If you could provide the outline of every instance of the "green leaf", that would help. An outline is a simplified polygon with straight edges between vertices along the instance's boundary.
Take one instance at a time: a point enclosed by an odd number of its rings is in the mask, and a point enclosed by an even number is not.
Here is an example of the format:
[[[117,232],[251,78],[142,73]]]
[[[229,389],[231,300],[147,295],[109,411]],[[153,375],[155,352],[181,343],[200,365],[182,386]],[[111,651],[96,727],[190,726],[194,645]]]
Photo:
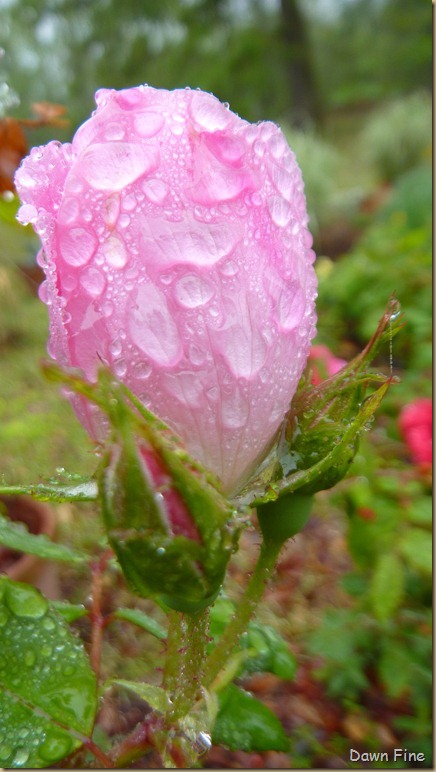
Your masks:
[[[38,590],[31,586],[0,577],[0,762],[7,768],[39,768],[51,766],[80,746],[91,733],[97,708],[96,680],[81,642],[70,632],[67,624]]]
[[[404,558],[412,567],[431,576],[432,568],[432,536],[431,532],[420,528],[409,528],[404,534],[399,545],[401,552]]]
[[[391,618],[399,606],[402,598],[404,586],[404,573],[402,561],[394,554],[383,554],[379,556],[372,578],[370,588],[370,596],[372,608],[375,615],[380,621],[386,621]]]
[[[155,620],[144,612],[138,609],[120,608],[114,614],[115,618],[130,622],[140,627],[161,640],[165,640],[167,636],[166,630]]]
[[[106,689],[113,685],[119,686],[133,692],[143,700],[148,703],[152,709],[162,713],[167,711],[171,704],[169,698],[164,690],[160,687],[154,685],[121,679],[111,679],[105,686]]]
[[[65,601],[51,601],[50,606],[56,611],[63,617],[63,619],[69,623],[73,622],[80,618],[87,615],[88,611],[86,607],[82,604],[71,604]]]
[[[432,526],[432,496],[422,496],[418,498],[415,496],[407,512],[408,520],[412,523],[419,526],[431,528]]]
[[[24,524],[11,521],[6,517],[0,514],[0,544],[17,551],[35,555],[43,559],[72,563],[83,563],[90,559],[86,554],[60,544],[54,543],[46,536],[42,534],[38,535],[32,534],[28,531]]]
[[[269,672],[274,674],[285,680],[292,680],[295,676],[297,668],[297,662],[294,656],[290,650],[287,643],[272,627],[255,622],[251,622],[249,626],[247,635],[243,637],[243,646],[256,651],[255,655],[246,660],[244,664],[244,669],[247,673],[260,672]]]
[[[289,751],[289,741],[279,720],[271,710],[244,690],[231,684],[219,696],[220,707],[213,732],[213,740],[215,744],[226,746],[232,750],[255,751],[264,751],[268,750]]]

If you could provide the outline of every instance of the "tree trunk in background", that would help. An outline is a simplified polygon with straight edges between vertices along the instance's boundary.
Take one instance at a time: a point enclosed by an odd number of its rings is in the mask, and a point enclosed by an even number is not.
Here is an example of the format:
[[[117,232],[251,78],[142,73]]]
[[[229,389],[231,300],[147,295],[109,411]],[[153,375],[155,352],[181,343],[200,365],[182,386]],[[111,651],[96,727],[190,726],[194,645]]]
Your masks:
[[[322,117],[322,113],[314,76],[310,45],[307,33],[305,20],[298,4],[298,0],[281,0],[280,4],[281,16],[281,26],[279,32],[284,48],[284,58],[289,86],[291,110],[290,118],[293,125],[297,127],[303,127],[311,123],[320,124]]]

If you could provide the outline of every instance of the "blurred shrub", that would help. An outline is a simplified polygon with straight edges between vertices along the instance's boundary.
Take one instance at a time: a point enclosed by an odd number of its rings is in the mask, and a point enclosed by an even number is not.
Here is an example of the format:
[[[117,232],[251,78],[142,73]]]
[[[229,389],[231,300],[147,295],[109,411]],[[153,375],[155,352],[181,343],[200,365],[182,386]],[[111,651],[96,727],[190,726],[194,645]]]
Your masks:
[[[398,447],[394,449],[397,461],[386,459],[386,448],[377,454],[373,442],[363,446],[353,465],[354,475],[330,495],[332,501],[346,512],[348,525],[347,533],[348,545],[354,564],[354,569],[343,577],[343,587],[350,596],[350,607],[327,610],[309,640],[309,651],[323,661],[317,675],[326,683],[328,694],[346,704],[361,705],[374,684],[381,685],[385,699],[397,705],[393,728],[405,737],[410,748],[416,743],[426,745],[418,749],[431,751],[432,659],[431,614],[432,592],[431,570],[432,558],[432,507],[430,486],[425,478],[421,478],[418,470],[398,461]]]
[[[295,155],[302,172],[312,233],[316,236],[319,229],[340,218],[353,216],[364,194],[360,186],[353,189],[344,191],[338,188],[338,179],[341,175],[341,166],[347,161],[334,146],[313,131],[300,131],[284,127],[285,135]]]
[[[360,346],[368,340],[376,326],[377,319],[389,296],[395,292],[405,314],[405,326],[393,343],[396,365],[420,372],[431,367],[432,265],[431,231],[429,225],[431,214],[431,181],[429,168],[424,175],[422,167],[401,178],[385,211],[381,211],[354,250],[335,263],[324,260],[319,262],[318,273],[320,281],[318,305],[323,341],[335,351],[339,340],[352,340]]]
[[[363,155],[367,163],[374,167],[378,177],[383,181],[392,182],[401,174],[419,164],[426,158],[430,159],[432,135],[432,106],[430,96],[424,93],[417,93],[390,103],[379,109],[370,117],[361,134],[360,141]]]

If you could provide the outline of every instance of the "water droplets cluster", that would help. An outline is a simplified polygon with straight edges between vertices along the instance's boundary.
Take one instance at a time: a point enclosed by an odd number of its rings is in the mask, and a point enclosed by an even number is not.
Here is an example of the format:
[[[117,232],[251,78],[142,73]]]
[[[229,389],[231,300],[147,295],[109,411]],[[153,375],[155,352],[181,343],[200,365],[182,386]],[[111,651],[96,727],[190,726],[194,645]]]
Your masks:
[[[12,767],[47,766],[68,754],[77,744],[66,731],[58,728],[42,715],[33,712],[30,720],[31,705],[35,704],[43,713],[57,717],[63,725],[82,728],[83,713],[77,696],[81,688],[80,683],[74,684],[74,676],[80,680],[87,677],[82,670],[85,657],[79,641],[71,637],[64,622],[48,608],[48,601],[32,586],[5,581],[0,581],[0,625],[3,645],[0,655],[0,681],[5,689],[5,697],[0,704],[0,761],[3,765]]]

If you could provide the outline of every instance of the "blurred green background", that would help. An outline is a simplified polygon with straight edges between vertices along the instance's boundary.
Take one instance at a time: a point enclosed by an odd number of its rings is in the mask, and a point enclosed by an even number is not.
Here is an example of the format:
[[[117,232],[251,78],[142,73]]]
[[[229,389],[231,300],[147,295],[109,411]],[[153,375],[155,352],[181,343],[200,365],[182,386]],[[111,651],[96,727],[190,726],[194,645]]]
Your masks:
[[[264,609],[266,621],[279,626],[298,656],[308,684],[290,684],[297,718],[288,719],[294,750],[281,766],[332,767],[352,747],[375,750],[404,747],[431,755],[431,493],[429,469],[415,463],[397,425],[402,407],[417,398],[431,396],[431,162],[432,8],[427,0],[77,0],[0,0],[0,172],[8,174],[6,120],[35,118],[33,104],[47,101],[67,107],[68,126],[51,121],[24,129],[29,147],[55,138],[66,142],[94,107],[94,91],[101,87],[122,88],[146,82],[156,87],[198,87],[212,92],[248,121],[274,120],[283,127],[303,171],[319,274],[318,339],[336,355],[349,360],[369,339],[392,291],[397,294],[407,325],[377,361],[377,368],[402,379],[391,390],[352,467],[349,477],[330,493],[319,494],[311,523],[286,552],[281,565],[289,565],[294,584],[278,617]],[[62,467],[73,473],[91,473],[95,465],[92,445],[57,388],[43,382],[38,361],[46,355],[47,311],[35,294],[40,277],[34,271],[37,244],[31,233],[14,222],[16,203],[6,191],[0,201],[0,475],[10,482],[36,482]],[[80,527],[66,536],[81,541]],[[244,757],[237,763],[248,766],[254,761]],[[326,710],[338,720],[326,722]],[[218,761],[235,766],[230,757]]]

